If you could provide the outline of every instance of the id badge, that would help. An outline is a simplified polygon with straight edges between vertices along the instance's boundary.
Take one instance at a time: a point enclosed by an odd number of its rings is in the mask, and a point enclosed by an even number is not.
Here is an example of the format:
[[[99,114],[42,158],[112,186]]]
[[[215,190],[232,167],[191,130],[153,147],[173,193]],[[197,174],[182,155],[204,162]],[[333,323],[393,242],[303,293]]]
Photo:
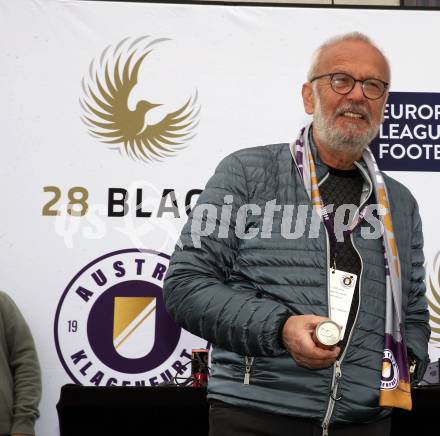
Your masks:
[[[345,337],[344,336],[355,288],[357,280],[357,275],[352,273],[347,272],[331,268],[329,271],[330,283],[330,319],[338,324],[341,328],[341,338]]]

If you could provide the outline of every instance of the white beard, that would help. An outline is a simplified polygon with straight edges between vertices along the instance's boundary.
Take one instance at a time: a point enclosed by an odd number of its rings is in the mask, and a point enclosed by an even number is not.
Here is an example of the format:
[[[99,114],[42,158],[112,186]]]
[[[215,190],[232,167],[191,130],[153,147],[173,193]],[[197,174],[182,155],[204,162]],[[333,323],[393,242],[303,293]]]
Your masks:
[[[355,154],[361,153],[375,137],[379,131],[380,123],[371,124],[371,116],[363,106],[355,103],[348,103],[341,106],[337,109],[336,113],[327,119],[323,116],[320,99],[317,95],[314,102],[313,130],[316,134],[318,139],[326,145],[330,149],[337,151],[346,151]],[[337,116],[346,111],[361,113],[370,123],[370,127],[362,132],[358,132],[358,129],[355,123],[351,124],[348,130],[342,131],[336,127],[335,123]]]

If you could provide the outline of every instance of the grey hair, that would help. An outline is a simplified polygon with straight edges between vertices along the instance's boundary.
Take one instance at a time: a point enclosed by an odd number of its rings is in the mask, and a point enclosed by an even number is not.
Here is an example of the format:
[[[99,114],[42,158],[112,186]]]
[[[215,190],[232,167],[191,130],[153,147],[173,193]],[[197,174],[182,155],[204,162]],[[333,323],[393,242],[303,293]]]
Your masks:
[[[315,76],[319,66],[323,52],[328,48],[341,42],[352,40],[362,41],[368,44],[376,49],[381,54],[384,59],[388,71],[389,79],[391,78],[391,71],[389,62],[387,58],[384,54],[382,50],[376,46],[368,36],[360,32],[356,31],[344,34],[335,36],[327,40],[316,49],[312,56],[311,65],[308,72],[307,77],[308,82]]]

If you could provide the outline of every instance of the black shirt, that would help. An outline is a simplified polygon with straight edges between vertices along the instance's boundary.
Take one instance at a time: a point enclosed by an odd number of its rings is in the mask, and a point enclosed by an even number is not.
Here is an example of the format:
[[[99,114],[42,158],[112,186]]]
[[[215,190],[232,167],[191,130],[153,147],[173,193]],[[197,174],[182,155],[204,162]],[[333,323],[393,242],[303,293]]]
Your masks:
[[[333,210],[328,214],[339,240],[337,241],[329,234],[330,250],[330,266],[336,265],[336,269],[352,273],[358,275],[344,337],[342,343],[342,348],[345,347],[350,331],[355,319],[359,301],[359,281],[361,270],[361,260],[352,243],[350,235],[342,235],[342,232],[337,230],[342,223],[336,223],[336,228],[334,223],[335,214],[338,208],[344,205],[350,205],[355,210],[359,207],[364,181],[362,176],[357,168],[352,170],[341,170],[329,167],[329,173],[319,186],[320,194],[324,205],[334,205]],[[349,219],[354,217],[349,210],[345,210],[345,215],[341,215],[342,211],[338,213],[338,217],[343,217],[343,225],[348,224]]]

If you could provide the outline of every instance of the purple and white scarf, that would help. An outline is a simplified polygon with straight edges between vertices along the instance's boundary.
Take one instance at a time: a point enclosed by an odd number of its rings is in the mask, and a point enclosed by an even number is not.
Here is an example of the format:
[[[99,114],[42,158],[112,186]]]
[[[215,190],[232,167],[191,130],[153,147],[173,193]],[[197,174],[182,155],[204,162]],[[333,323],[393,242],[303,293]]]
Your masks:
[[[364,150],[362,157],[367,167],[374,189],[376,199],[383,212],[379,214],[383,229],[383,243],[385,262],[386,286],[386,316],[384,338],[385,336],[382,364],[382,372],[379,405],[383,407],[397,407],[409,410],[412,408],[408,360],[403,336],[401,272],[397,246],[394,234],[387,191],[382,174],[369,147]],[[324,213],[315,170],[315,166],[309,142],[310,125],[302,129],[296,141],[290,145],[291,152],[297,168],[303,180],[305,187],[313,206],[323,219]],[[356,221],[355,226],[360,222]]]

